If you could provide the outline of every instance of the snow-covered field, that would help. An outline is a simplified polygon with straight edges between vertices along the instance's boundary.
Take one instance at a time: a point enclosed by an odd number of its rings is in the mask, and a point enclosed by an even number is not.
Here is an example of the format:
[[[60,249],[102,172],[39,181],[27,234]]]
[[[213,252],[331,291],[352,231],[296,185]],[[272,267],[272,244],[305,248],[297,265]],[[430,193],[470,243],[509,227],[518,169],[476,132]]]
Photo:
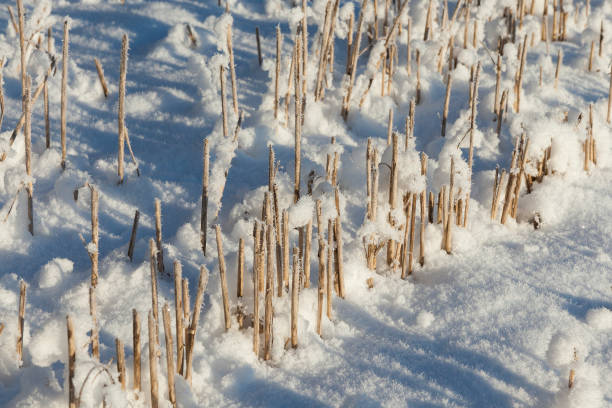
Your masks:
[[[377,1],[378,40],[367,37],[374,22],[374,1],[306,1],[308,63],[298,62],[306,92],[301,138],[301,200],[294,204],[295,156],[295,81],[289,77],[296,37],[301,41],[302,0],[230,0],[227,4],[209,0],[121,1],[24,0],[26,60],[33,94],[54,62],[47,82],[51,146],[46,149],[42,92],[31,108],[31,175],[27,175],[24,132],[9,142],[22,113],[21,49],[7,6],[19,27],[17,4],[9,1],[0,8],[0,53],[4,107],[0,130],[0,200],[0,407],[67,406],[69,398],[67,315],[73,320],[76,357],[74,384],[80,407],[151,406],[147,316],[152,307],[149,240],[156,237],[155,200],[160,199],[164,271],[158,270],[159,346],[157,364],[159,406],[170,407],[162,306],[169,304],[172,335],[176,346],[173,262],[180,261],[193,308],[202,264],[209,276],[196,333],[191,381],[175,374],[176,406],[509,407],[612,407],[612,153],[609,98],[612,55],[612,1],[565,0],[558,14],[546,0],[477,0],[456,2],[439,0]],[[298,230],[312,221],[309,288],[300,288],[297,325],[297,348],[291,348],[291,287],[279,298],[274,285],[271,359],[265,360],[263,331],[259,358],[253,351],[253,229],[269,186],[269,145],[279,166],[275,176],[277,211],[288,210],[289,247],[299,246]],[[340,209],[344,300],[334,290],[330,320],[325,301],[320,336],[317,332],[320,237],[328,244],[328,229]],[[89,294],[91,282],[91,203],[88,183],[99,193],[99,281],[94,289],[101,358],[92,357]],[[122,36],[129,38],[125,119],[137,166],[126,149],[124,182],[117,184],[119,86]],[[387,242],[403,244],[407,217],[416,211],[412,273],[402,280],[401,255],[387,263]],[[347,38],[356,32],[363,3],[365,8],[359,58],[346,122],[341,111],[348,85]],[[68,21],[66,165],[61,169],[60,118],[64,21]],[[206,257],[200,241],[204,138],[211,147]],[[457,213],[444,209],[450,220],[449,255],[444,247],[444,223],[438,223],[438,194],[444,185],[449,198],[452,160]],[[334,28],[332,59],[321,75],[324,97],[315,99],[328,3]],[[221,226],[232,327],[226,328],[214,225]],[[377,217],[368,217],[367,156],[369,144],[381,163],[369,172],[378,174]],[[133,308],[141,319],[142,391],[134,391]],[[17,355],[20,280],[27,284],[22,362]],[[282,31],[278,119],[274,118],[277,26]],[[234,110],[227,38],[231,26],[239,113]],[[122,390],[116,364],[116,338],[124,344],[127,390]],[[236,298],[239,239],[244,239],[244,297]],[[422,222],[419,194],[434,195],[434,223]],[[490,219],[497,165],[506,171],[494,220]],[[406,123],[420,76],[420,101],[415,108],[413,137],[407,137]],[[219,66],[224,66],[228,138],[223,129]],[[446,136],[440,137],[448,74],[452,76]],[[135,210],[141,212],[132,262],[127,255]],[[398,142],[396,166],[388,136],[389,110]],[[494,107],[508,89],[500,135]],[[110,92],[105,99],[93,59],[100,60]],[[33,236],[28,230],[28,183],[33,185]],[[477,82],[478,96],[471,133],[470,86]],[[397,196],[394,210],[389,199],[392,168],[397,171]],[[366,246],[380,246],[375,268],[368,268]],[[520,82],[520,106],[515,85],[524,43],[527,47]],[[498,38],[509,38],[503,49],[497,97]],[[518,198],[506,186],[510,175],[521,183]],[[526,137],[511,172],[512,153],[522,134]],[[337,153],[337,174],[326,178],[326,168]],[[564,41],[552,41],[552,30],[565,26]],[[395,55],[384,59],[386,33],[392,32],[388,44]],[[265,291],[259,293],[260,318],[263,328]],[[514,44],[506,23],[517,18]],[[428,156],[426,175],[421,175],[421,151]],[[517,199],[515,216],[500,217]],[[258,62],[256,27],[260,33],[262,61]],[[584,146],[592,146],[593,157],[585,163]],[[243,329],[238,326],[237,310],[246,315]],[[466,226],[462,225],[466,199],[470,201]],[[542,42],[543,10],[549,32]],[[321,201],[320,234],[315,208]],[[47,50],[47,28],[52,28],[52,40]],[[451,35],[456,65],[449,57]],[[470,170],[470,139],[473,147],[473,164]],[[428,15],[432,24],[424,41]]]

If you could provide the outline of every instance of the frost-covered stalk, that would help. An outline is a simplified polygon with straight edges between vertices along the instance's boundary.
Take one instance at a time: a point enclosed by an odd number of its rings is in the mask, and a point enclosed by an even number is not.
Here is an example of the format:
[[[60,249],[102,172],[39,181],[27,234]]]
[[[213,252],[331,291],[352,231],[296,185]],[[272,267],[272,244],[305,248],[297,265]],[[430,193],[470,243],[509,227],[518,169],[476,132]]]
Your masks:
[[[227,111],[226,101],[225,88],[225,77],[224,68],[221,64],[219,68],[220,70],[220,82],[221,96],[222,116],[223,132],[224,138],[227,138],[229,134],[228,132]]]
[[[126,86],[127,64],[128,48],[129,44],[127,35],[125,33],[122,38],[122,43],[120,67],[119,90],[118,115],[118,170],[119,184],[123,183],[124,177],[124,150],[125,128],[125,100]]]
[[[176,336],[176,341],[177,359],[176,364],[177,366],[176,373],[183,375],[184,365],[184,354],[185,350],[184,343],[183,307],[182,288],[181,284],[182,282],[182,266],[179,260],[174,260],[174,278],[175,300],[175,314]]]
[[[434,217],[435,197],[433,191],[429,191],[428,206],[428,221],[430,224],[434,222]]]
[[[421,77],[420,72],[421,54],[419,49],[417,49],[416,52],[416,61],[417,67],[416,72],[417,76],[415,104],[416,102],[417,106],[421,101]]]
[[[202,186],[202,200],[201,209],[200,232],[200,241],[202,250],[205,257],[206,255],[207,239],[206,235],[207,231],[207,227],[208,203],[209,171],[209,143],[208,139],[204,139],[203,167]]]
[[[119,376],[119,381],[121,385],[121,389],[124,390],[126,389],[126,383],[127,379],[126,378],[125,357],[125,353],[123,344],[120,339],[116,338],[115,341],[116,350],[117,358],[117,369]]]
[[[266,274],[265,297],[264,337],[264,360],[270,360],[271,356],[272,340],[272,327],[274,310],[272,300],[273,296],[274,264],[274,254],[273,250],[274,246],[274,232],[271,214],[271,205],[269,193],[266,193],[265,201],[266,221]]]
[[[333,253],[333,222],[331,218],[328,221],[327,238],[328,242],[327,247],[327,252],[326,279],[327,283],[326,290],[326,310],[327,316],[331,321],[332,317],[332,296],[334,288],[334,284]]]
[[[260,257],[259,253],[260,251],[260,244],[259,240],[260,232],[260,227],[259,222],[255,221],[253,236],[254,240],[253,249],[253,293],[254,297],[253,310],[253,350],[256,356],[259,356],[259,291],[258,284],[261,272]]]
[[[477,49],[478,31],[478,21],[476,20],[474,21],[473,30],[473,48]]]
[[[26,74],[26,57],[27,49],[25,44],[24,21],[24,11],[23,4],[22,0],[17,0],[17,8],[19,25],[19,29],[16,30],[19,36],[20,50],[20,68],[22,91],[22,97],[25,103]],[[14,26],[14,17],[12,11],[9,6],[9,12]],[[24,111],[25,113],[25,106]]]
[[[348,23],[347,47],[346,75],[350,75],[351,63],[352,59],[351,55],[351,51],[353,43],[354,18],[354,14],[355,13],[351,12]]]
[[[494,191],[492,203],[491,214],[491,220],[495,220],[497,215],[498,206],[502,188],[506,172],[504,169],[501,173],[498,180],[496,173],[496,181],[494,185]]]
[[[139,210],[136,210],[135,213],[131,233],[128,250],[128,257],[131,263],[133,260],[133,253],[135,245],[136,236],[139,220],[140,214]]]
[[[562,49],[559,49],[558,54],[557,63],[555,73],[554,88],[556,89],[558,85],[559,76],[563,58],[563,53]]]
[[[448,202],[447,213],[444,221],[445,225],[444,231],[443,244],[444,242],[443,248],[448,254],[452,254],[452,220],[454,203],[454,199],[453,195],[454,191],[454,174],[455,172],[454,157],[451,157],[450,177],[450,181],[448,197]]]
[[[463,49],[467,49],[469,33],[470,13],[470,3],[468,0],[468,3],[466,7],[465,20],[464,32],[463,45]]]
[[[302,19],[301,23],[302,43],[302,71],[303,89],[302,93],[305,95],[307,91],[306,81],[307,75],[308,48],[308,38],[307,15],[307,0],[302,0]]]
[[[175,374],[173,350],[173,345],[172,334],[170,324],[170,312],[167,302],[162,309],[165,339],[166,351],[167,374],[168,390],[168,398],[173,407],[176,408],[176,395],[174,379]]]
[[[370,206],[369,221],[376,222],[377,216],[378,186],[379,184],[378,153],[375,148],[372,152],[372,187],[370,199]],[[379,249],[377,244],[374,241],[375,236],[371,235],[369,238],[371,242],[368,243],[366,251],[366,256],[368,268],[371,270],[376,270],[376,256]]]
[[[300,197],[301,157],[301,135],[302,131],[301,127],[302,123],[301,118],[301,105],[300,84],[301,80],[300,73],[300,68],[301,40],[298,35],[296,38],[296,60],[294,66],[295,73],[294,77],[295,113],[294,154],[294,203],[297,203]]]
[[[598,56],[601,58],[603,54],[603,50],[604,34],[604,29],[603,18],[601,21],[600,31],[599,42]]]
[[[218,261],[222,292],[223,304],[224,308],[225,328],[227,331],[231,326],[231,319],[229,303],[229,296],[226,277],[226,268],[222,244],[222,240],[221,229],[218,223],[215,227],[216,235],[216,239],[218,255]]]
[[[108,88],[106,82],[104,75],[103,69],[98,59],[94,58],[95,65],[96,67],[99,80],[102,87],[105,98],[107,98],[109,94]]]
[[[298,248],[294,247],[293,250],[293,265],[292,276],[291,299],[291,344],[292,348],[297,348],[298,344],[298,327],[299,287],[299,259]]]
[[[238,106],[237,87],[237,83],[235,71],[234,56],[232,42],[232,32],[231,25],[228,25],[227,30],[227,43],[229,58],[229,63],[231,78],[232,92],[233,108],[236,115],[238,114]]]
[[[278,118],[279,96],[279,83],[281,59],[281,50],[282,36],[280,28],[280,25],[277,25],[276,30],[276,58],[275,81],[275,87],[274,110],[274,116],[276,120]]]
[[[325,256],[325,242],[323,238],[321,233],[319,233],[319,239],[318,258],[319,262],[318,279],[318,302],[317,315],[316,330],[318,335],[322,337],[322,332],[321,327],[323,312],[323,304],[325,293],[326,279]]]
[[[338,281],[338,294],[341,298],[345,299],[344,273],[343,260],[343,250],[342,227],[341,214],[338,210],[338,215],[335,220],[335,229],[334,234],[336,242],[335,256],[336,266],[336,273]],[[338,194],[338,190],[336,188],[336,195]]]
[[[141,390],[141,350],[140,339],[141,327],[139,315],[136,309],[133,309],[132,312],[133,322],[132,323],[133,334],[133,388],[136,393],[139,393]]]
[[[69,35],[68,21],[64,21],[63,39],[62,60],[61,100],[61,165],[62,169],[65,169],[66,163],[66,121],[67,99],[67,89],[68,69]]]
[[[405,151],[409,150],[408,149],[409,141],[413,138],[414,134],[415,118],[415,106],[416,104],[415,99],[411,99],[410,103],[409,104],[409,118],[407,122],[406,134],[405,145]]]
[[[260,68],[263,62],[263,61],[261,53],[261,49],[260,38],[259,27],[257,27],[255,28],[256,38],[257,47],[258,57],[258,61]]]
[[[522,138],[522,146],[520,159],[519,166],[519,172],[516,181],[512,211],[512,217],[516,218],[517,214],[519,198],[521,183],[525,173],[526,156],[529,148],[530,142],[529,138],[525,139],[525,135],[523,133]]]
[[[328,26],[324,28],[323,36],[324,40],[318,70],[315,92],[315,100],[322,100],[324,93],[324,89],[323,82],[325,78],[325,74],[327,69],[327,65],[330,61],[329,58],[333,48],[335,33],[336,18],[339,6],[339,0],[336,0],[331,13]]]
[[[19,367],[23,364],[23,346],[24,330],[25,316],[26,294],[26,289],[27,287],[25,281],[21,280],[20,283],[19,311],[18,314],[18,335],[16,347]]]
[[[296,60],[296,52],[297,42],[293,48],[289,71],[288,78],[287,90],[285,96],[285,127],[289,127],[289,113],[290,97],[293,81],[293,77],[295,68]]]
[[[589,72],[592,72],[593,68],[593,61],[595,42],[593,41],[591,41],[590,52],[589,54],[588,65],[587,67]]]
[[[45,76],[43,88],[44,96],[44,112],[45,130],[46,148],[49,149],[51,141],[50,136],[50,127],[49,110],[48,87],[48,78]],[[51,55],[53,41],[52,36],[52,30],[49,26],[47,33],[47,52]],[[1,118],[0,120],[0,126],[1,124]]]
[[[392,138],[392,159],[389,184],[389,201],[390,211],[388,215],[388,221],[391,227],[395,228],[393,213],[397,205],[398,168],[398,140],[399,138],[397,133],[393,133]],[[395,269],[395,262],[397,255],[397,241],[390,239],[387,243],[387,264]],[[390,110],[390,120],[392,116],[392,110]],[[389,125],[391,126],[391,121]]]
[[[609,95],[608,102],[607,119],[607,123],[610,123],[612,119],[612,69],[611,67],[610,76],[610,80]]]
[[[25,163],[27,179],[26,186],[28,203],[27,201],[28,229],[31,235],[33,235],[33,193],[32,170],[32,161],[31,156],[32,152],[31,141],[31,108],[32,104],[30,96],[31,80],[30,76],[26,76],[25,83],[23,105],[25,120],[24,136],[25,146]]]
[[[502,60],[501,55],[499,52],[497,57],[496,72],[496,84],[495,89],[494,104],[493,111],[495,115],[498,115],[499,109],[499,102],[501,82],[501,66]]]
[[[237,270],[237,298],[242,298],[244,289],[244,239],[240,237],[239,244],[238,261]]]
[[[163,252],[162,232],[161,211],[161,204],[160,200],[156,198],[154,204],[155,202],[155,226],[156,234],[157,260],[157,269],[159,273],[163,275],[165,271],[164,265]]]
[[[417,193],[412,193],[411,201],[410,220],[410,224],[409,247],[408,254],[407,275],[411,275],[413,271],[414,247],[415,239],[416,211],[417,197]],[[407,276],[403,276],[404,279]],[[408,222],[408,220],[405,221]]]
[[[474,142],[474,136],[476,121],[478,99],[479,79],[481,67],[480,60],[477,66],[472,88],[471,97],[470,133],[469,148],[468,159],[469,179],[471,184],[472,175]],[[465,207],[463,223],[463,227],[467,226],[468,215],[469,211],[469,204],[471,191],[471,187],[469,187],[465,203]],[[525,52],[523,50],[523,63],[524,65]],[[526,49],[526,36],[525,39],[525,44],[524,49]],[[522,80],[519,80],[519,88]]]
[[[98,272],[99,244],[99,226],[98,221],[99,197],[98,192],[93,185],[90,185],[91,197],[91,227],[92,239],[91,241],[93,248],[89,249],[89,255],[92,263],[91,278],[91,286],[95,288],[97,285],[99,273]]]
[[[504,113],[506,111],[507,105],[508,94],[508,90],[507,89],[502,92],[502,96],[500,101],[499,108],[497,115],[497,133],[498,139],[500,136]]]
[[[76,408],[77,406],[74,379],[75,374],[76,356],[76,352],[74,334],[74,328],[73,324],[72,319],[69,315],[66,316],[67,326],[68,357],[68,390],[69,408]]]
[[[98,362],[100,358],[99,353],[99,335],[96,309],[95,290],[91,285],[89,288],[89,303],[90,315],[92,319],[91,339],[92,355]]]
[[[522,49],[520,60],[520,67],[515,82],[515,96],[516,94],[515,103],[515,112],[520,113],[521,92],[522,88],[523,74],[526,62],[527,46],[527,36],[525,36]]]
[[[443,115],[442,122],[441,136],[445,138],[446,132],[446,127],[449,107],[450,99],[452,84],[452,75],[449,73],[447,76],[447,84],[445,96]]]
[[[501,220],[501,224],[505,224],[505,223],[510,212],[510,209],[512,205],[512,195],[516,181],[516,177],[514,173],[510,173],[507,185],[505,196],[505,200],[502,212]]]
[[[412,71],[411,68],[411,39],[412,23],[412,19],[408,17],[407,30],[406,28],[407,36],[407,54],[406,67],[407,75],[410,76]]]
[[[391,145],[392,143],[393,123],[393,107],[389,109],[388,119],[387,138],[387,145]]]
[[[367,8],[368,0],[363,0],[360,12],[355,39],[351,52],[351,56],[349,76],[349,81],[343,102],[342,115],[345,122],[348,118],[348,115],[351,96],[356,74],[356,68],[360,52],[361,34],[362,36],[364,14]]]
[[[420,233],[419,237],[420,241],[419,252],[419,262],[422,267],[425,262],[425,251],[424,253],[425,245],[425,223],[427,222],[426,217],[426,192],[422,191],[420,195]]]
[[[277,296],[282,298],[283,291],[283,287],[289,285],[290,256],[289,245],[289,215],[287,210],[283,210],[282,217],[282,230],[281,234],[282,238],[282,270],[277,271],[278,277],[277,288],[278,291]]]
[[[197,327],[201,308],[203,300],[203,296],[208,280],[208,272],[205,266],[201,266],[197,292],[191,322],[187,330],[186,342],[187,346],[185,379],[191,384],[192,365]],[[186,304],[184,300],[185,311],[189,314],[189,301],[187,298]],[[183,290],[183,294],[188,293],[188,290],[184,284]],[[182,282],[186,282],[185,278]]]
[[[4,67],[5,62],[5,58],[1,58],[0,61],[0,129],[2,124],[4,116],[5,110],[4,96],[3,87],[3,75],[2,71]],[[45,105],[46,109],[47,109],[46,112],[48,112],[48,105]]]
[[[428,41],[430,37],[431,27],[431,23],[432,17],[431,19],[432,5],[432,0],[429,0],[427,12],[426,16],[425,27],[424,35],[423,39],[424,41]]]
[[[308,223],[306,228],[305,247],[304,256],[302,260],[303,275],[304,283],[303,281],[304,288],[310,288],[310,265],[312,233],[312,219],[310,219]]]
[[[156,333],[157,329],[157,325],[154,319],[152,311],[148,313],[148,325],[149,347],[148,345],[149,357],[150,385],[150,392],[151,408],[158,408],[159,404],[158,395],[157,360],[157,350],[156,352],[157,337]]]
[[[366,152],[366,186],[367,206],[366,215],[368,219],[370,219],[371,207],[372,182],[372,139],[368,137]]]
[[[7,7],[9,14],[11,23],[16,34],[19,34],[20,31],[17,24],[15,20],[14,14],[11,7],[8,4]],[[20,1],[19,3],[18,1],[18,9],[19,7]]]
[[[153,316],[155,320],[155,327],[156,331],[155,340],[157,342],[159,341],[158,336],[158,306],[157,282],[156,261],[156,254],[155,243],[153,239],[150,239],[149,243],[150,261],[150,273],[151,287],[152,309]]]

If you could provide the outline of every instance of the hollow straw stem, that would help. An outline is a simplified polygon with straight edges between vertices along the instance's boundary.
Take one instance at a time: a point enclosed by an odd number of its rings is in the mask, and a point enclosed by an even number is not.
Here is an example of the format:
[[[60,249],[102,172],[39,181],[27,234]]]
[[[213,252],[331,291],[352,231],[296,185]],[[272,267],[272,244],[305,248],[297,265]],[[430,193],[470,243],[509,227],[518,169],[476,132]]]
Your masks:
[[[25,84],[23,106],[25,118],[24,138],[25,146],[25,161],[26,173],[28,177],[28,180],[26,184],[26,188],[28,201],[27,207],[28,225],[28,230],[32,236],[34,235],[33,210],[33,194],[32,171],[32,154],[31,131],[31,111],[32,103],[30,97],[31,79],[29,75],[26,75]]]
[[[304,288],[310,288],[310,259],[311,255],[312,233],[312,219],[310,219],[307,225],[306,230],[305,247],[304,256],[302,260],[303,282]]]
[[[148,331],[149,341],[148,350],[150,382],[150,400],[152,408],[158,408],[159,404],[158,390],[157,363],[157,351],[156,347],[157,343],[156,339],[157,337],[155,333],[157,328],[152,312],[149,312],[148,317]]]
[[[118,115],[118,175],[120,185],[124,180],[124,149],[125,127],[125,104],[126,84],[127,66],[128,38],[125,33],[122,38],[122,43],[120,67],[119,90]]]
[[[272,340],[272,332],[273,316],[274,312],[272,300],[273,296],[274,278],[274,254],[273,250],[274,246],[274,232],[272,223],[270,199],[266,192],[265,205],[265,210],[267,215],[266,236],[266,252],[267,256],[266,263],[265,307],[264,326],[264,360],[271,360]]]
[[[232,89],[232,93],[233,109],[235,114],[238,115],[238,106],[237,87],[237,83],[235,70],[234,57],[232,42],[232,29],[231,25],[228,25],[227,30],[227,45],[229,57],[229,62],[231,81]]]
[[[121,385],[121,389],[125,392],[127,379],[126,376],[125,357],[125,353],[124,346],[120,339],[116,338],[115,341],[117,360],[117,369],[119,376],[119,381]]]
[[[140,215],[140,214],[139,210],[136,210],[135,213],[130,238],[128,249],[128,254],[127,254],[130,261],[131,263],[133,260],[133,252],[134,250],[137,231]]]
[[[258,57],[259,66],[261,67],[263,62],[262,54],[261,53],[261,49],[260,36],[259,27],[256,27],[255,29]]]
[[[227,330],[229,330],[231,326],[231,319],[229,301],[229,296],[226,277],[226,268],[222,244],[222,240],[221,229],[218,223],[215,227],[216,235],[216,239],[218,255],[218,261],[221,284],[223,303],[224,308],[225,328]]]
[[[239,244],[239,248],[237,264],[237,297],[239,298],[243,297],[244,287],[244,239],[240,237]]]
[[[69,315],[65,317],[67,322],[68,356],[68,392],[69,408],[76,408],[77,406],[74,381],[76,361],[76,351],[74,335],[74,328],[72,319]]]
[[[16,347],[17,349],[18,364],[20,367],[23,363],[23,347],[24,333],[25,317],[26,295],[26,283],[22,280],[20,283],[19,312],[18,310],[18,334]]]
[[[152,309],[152,313],[155,320],[155,326],[156,332],[155,339],[158,343],[158,305],[157,283],[156,260],[156,253],[154,240],[150,239],[149,243],[150,259],[150,271],[151,289]]]
[[[98,59],[99,58],[94,58],[94,61],[96,68],[100,84],[102,88],[105,98],[108,98],[109,92],[107,84],[105,78],[104,74],[103,69]]]
[[[298,344],[298,323],[299,293],[299,259],[298,248],[294,247],[293,250],[293,262],[292,277],[291,300],[291,344],[292,348],[297,348]]]
[[[132,324],[133,333],[133,388],[136,393],[139,393],[141,389],[141,351],[140,338],[141,328],[139,315],[136,309],[132,309],[133,325]]]
[[[260,325],[259,300],[259,292],[258,283],[260,279],[261,272],[260,254],[259,256],[260,248],[259,238],[260,234],[260,224],[256,221],[255,221],[253,237],[254,237],[253,254],[253,297],[254,301],[253,306],[253,351],[258,358],[259,354],[259,329]]]
[[[228,130],[227,111],[227,107],[225,91],[225,75],[224,68],[221,64],[219,68],[220,76],[221,102],[222,108],[222,113],[223,135],[226,139],[229,135]]]
[[[445,96],[442,123],[441,136],[444,137],[446,136],[446,129],[450,100],[452,84],[452,76],[450,72],[447,76],[447,83]]]
[[[163,275],[165,271],[164,265],[163,252],[162,232],[161,211],[161,201],[156,198],[154,202],[155,210],[155,233],[156,237],[157,259],[157,269],[159,273]]]
[[[89,288],[89,301],[90,315],[92,319],[92,326],[90,338],[91,338],[92,355],[95,359],[99,361],[100,357],[99,352],[99,333],[98,326],[96,309],[95,290],[91,285]]]
[[[209,167],[209,158],[210,154],[209,149],[209,143],[208,138],[204,139],[203,158],[202,194],[200,229],[200,241],[203,254],[206,257],[207,241],[207,237],[206,235],[208,227],[208,199],[209,177],[210,170]]]
[[[94,248],[90,255],[92,265],[91,276],[91,285],[95,288],[97,285],[99,272],[98,271],[99,245],[99,225],[98,221],[99,201],[99,195],[97,190],[90,184],[91,198],[91,226],[92,242]]]
[[[176,394],[174,377],[175,375],[175,371],[173,349],[173,342],[170,321],[170,312],[167,302],[162,309],[164,329],[166,350],[167,377],[168,387],[168,398],[172,406],[176,408]]]
[[[274,116],[276,120],[278,118],[279,96],[279,84],[281,64],[281,50],[282,36],[280,28],[280,25],[277,25],[276,30],[276,58],[275,81],[275,88],[274,111]]]
[[[205,266],[201,266],[196,296],[194,306],[192,318],[187,331],[186,342],[187,346],[185,378],[191,385],[191,380],[193,360],[193,356],[195,345],[196,332],[203,300],[204,293],[208,280],[208,272]],[[189,299],[183,302],[187,314],[188,312]],[[184,285],[183,290],[183,294],[188,293],[188,291]]]
[[[318,290],[317,295],[318,303],[317,312],[316,331],[319,336],[322,336],[322,327],[323,306],[324,298],[326,290],[326,279],[325,256],[325,243],[324,239],[320,236],[319,240],[318,257],[319,262],[318,279]]]
[[[183,312],[182,279],[182,267],[180,261],[176,260],[174,263],[174,278],[175,300],[175,316],[176,338],[176,372],[182,375],[184,371],[185,342],[184,337]]]

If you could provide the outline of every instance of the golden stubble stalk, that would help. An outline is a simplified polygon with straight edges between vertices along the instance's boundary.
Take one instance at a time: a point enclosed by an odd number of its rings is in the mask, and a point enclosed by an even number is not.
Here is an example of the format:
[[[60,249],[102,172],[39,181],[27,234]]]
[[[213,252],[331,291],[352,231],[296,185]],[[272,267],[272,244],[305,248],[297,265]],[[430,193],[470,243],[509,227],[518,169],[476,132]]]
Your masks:
[[[61,166],[64,170],[66,166],[66,122],[67,100],[68,59],[69,55],[69,32],[68,21],[64,21],[64,26],[63,36],[62,65],[61,97]]]
[[[126,86],[127,62],[129,42],[126,34],[124,34],[122,38],[121,60],[120,65],[119,91],[118,114],[118,170],[119,184],[123,183],[124,179],[124,151],[125,129],[125,102]]]
[[[222,295],[224,308],[225,328],[227,331],[231,326],[231,319],[229,301],[229,296],[226,277],[226,269],[224,255],[222,245],[222,240],[221,229],[219,225],[215,226],[216,233],[216,237],[218,256],[219,271],[221,280]]]

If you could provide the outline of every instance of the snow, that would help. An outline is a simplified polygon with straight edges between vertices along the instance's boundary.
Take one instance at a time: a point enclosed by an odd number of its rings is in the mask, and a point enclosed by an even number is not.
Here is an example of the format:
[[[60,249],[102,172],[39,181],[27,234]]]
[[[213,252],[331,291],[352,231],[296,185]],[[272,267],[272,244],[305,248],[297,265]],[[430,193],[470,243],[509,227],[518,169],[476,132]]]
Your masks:
[[[20,48],[6,8],[0,8],[0,57],[7,57],[2,80],[6,110],[0,130],[0,200],[0,372],[0,407],[64,407],[68,397],[66,315],[74,320],[76,352],[75,383],[83,406],[150,406],[147,315],[152,306],[148,240],[155,237],[154,199],[161,199],[165,274],[158,276],[159,305],[169,304],[175,331],[173,261],[181,262],[193,309],[200,266],[210,271],[195,342],[192,383],[175,374],[178,406],[327,406],[562,407],[603,408],[612,405],[611,364],[612,198],[612,125],[606,122],[610,76],[612,2],[592,0],[589,19],[583,2],[567,0],[562,5],[568,13],[567,41],[541,42],[539,33],[544,0],[535,0],[535,16],[526,16],[516,42],[504,45],[501,88],[510,92],[500,137],[494,112],[497,36],[507,34],[503,7],[517,8],[514,0],[472,2],[471,19],[478,22],[478,47],[463,48],[464,18],[459,16],[451,30],[440,32],[443,1],[432,1],[433,40],[423,41],[428,0],[411,0],[403,17],[392,90],[381,97],[380,55],[384,52],[384,35],[368,44],[367,25],[374,22],[372,2],[368,5],[356,78],[347,122],[340,115],[346,84],[346,40],[351,13],[356,31],[362,1],[340,1],[334,35],[334,73],[328,73],[324,100],[313,100],[319,47],[327,0],[307,1],[309,51],[306,108],[302,138],[301,198],[294,204],[294,118],[292,95],[285,125],[285,97],[294,38],[303,16],[300,0],[229,0],[230,15],[214,1],[72,1],[25,0],[26,31],[41,30],[32,39],[27,68],[35,87],[41,82],[53,56],[61,69],[62,27],[65,20],[70,24],[66,170],[60,168],[60,68],[48,80],[52,148],[46,150],[42,93],[34,106],[32,128],[32,176],[26,176],[24,136],[8,142],[21,114]],[[289,211],[290,246],[298,245],[298,229],[313,220],[310,287],[299,289],[298,348],[285,347],[291,331],[290,295],[275,296],[271,360],[258,359],[252,351],[253,327],[239,329],[234,312],[240,308],[250,318],[253,308],[253,225],[260,220],[264,194],[268,189],[268,148],[273,147],[279,167],[276,177],[279,210]],[[424,225],[424,264],[420,266],[420,207],[417,203],[413,274],[404,280],[386,263],[386,247],[379,251],[376,271],[367,268],[363,243],[402,242],[406,217],[404,194],[437,191],[450,183],[451,157],[454,164],[454,195],[470,193],[468,228],[453,226],[451,256],[442,249],[443,226],[435,223]],[[342,225],[345,299],[334,295],[331,317],[323,316],[321,337],[317,333],[318,242],[328,236],[317,228],[315,207],[320,199],[323,228],[340,214]],[[550,147],[549,173],[528,192],[523,181],[516,218],[501,225],[498,220],[506,196],[502,190],[497,221],[489,219],[496,165],[508,172],[515,142],[523,133],[530,139],[525,173],[536,178],[539,161]],[[139,169],[126,157],[126,181],[117,185],[117,107],[121,36],[126,33],[130,41],[127,77],[126,124]],[[370,137],[380,162],[377,219],[366,218],[366,146]],[[99,250],[99,283],[95,290],[101,361],[90,356],[91,317],[89,313],[90,255]],[[455,36],[453,84],[445,139],[440,133],[448,60],[438,74],[438,51],[447,47],[451,35]],[[470,67],[482,63],[474,138],[474,168],[468,168]],[[207,253],[202,253],[200,239],[203,139],[210,144]],[[233,327],[225,331],[217,246],[212,225],[221,226]],[[389,109],[393,110],[392,130],[399,134],[397,207],[392,210],[388,198],[392,149],[386,142]],[[132,309],[141,321],[142,392],[133,391]],[[416,106],[414,138],[404,143],[405,122],[416,85],[415,49],[421,50],[421,103]],[[23,363],[20,368],[15,351],[20,280],[27,285]],[[245,117],[234,141],[239,116],[233,111],[227,35],[232,29],[239,107]],[[91,237],[91,201],[85,183],[95,185],[99,193],[99,247],[80,241]],[[283,32],[279,119],[273,116],[277,25]],[[518,44],[529,37],[519,113],[514,110],[514,78],[519,69]],[[169,407],[163,324],[158,363],[160,407]],[[121,390],[116,367],[115,338],[125,343],[128,391]],[[588,134],[590,105],[598,160],[585,171],[583,146]],[[222,136],[219,66],[225,67],[229,138]],[[244,298],[236,298],[239,239],[245,241]],[[412,75],[406,74],[406,22],[412,18]],[[132,262],[126,257],[135,210],[141,211]],[[34,236],[29,234],[26,183],[33,183]],[[339,155],[337,185],[325,176],[326,159]],[[92,58],[102,63],[110,94],[104,98]],[[553,86],[558,50],[564,54],[558,86]],[[259,66],[254,31],[260,29],[263,64]],[[586,69],[592,40],[597,45],[591,73]],[[606,27],[601,58],[598,54],[600,23]],[[52,49],[47,54],[46,27],[53,29]],[[427,175],[421,175],[421,153],[428,154]],[[384,2],[378,1],[378,21],[385,20]],[[195,46],[187,33],[187,23],[196,39]],[[449,1],[449,20],[457,2]],[[538,215],[539,230],[530,223]]]

